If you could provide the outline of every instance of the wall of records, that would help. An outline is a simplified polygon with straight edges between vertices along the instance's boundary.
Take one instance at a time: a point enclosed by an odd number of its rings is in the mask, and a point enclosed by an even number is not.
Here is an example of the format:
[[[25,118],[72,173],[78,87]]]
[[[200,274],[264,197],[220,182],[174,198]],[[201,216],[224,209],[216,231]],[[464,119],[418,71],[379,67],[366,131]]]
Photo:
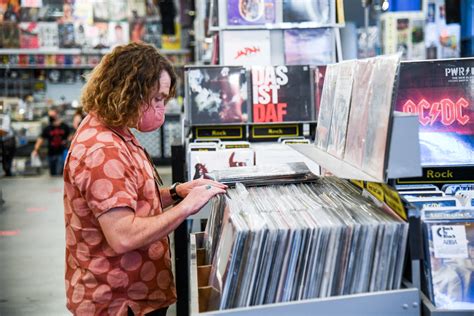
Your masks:
[[[336,37],[335,28],[343,24],[343,9],[340,1],[330,0],[306,1],[288,0],[282,1],[270,0],[250,2],[245,2],[234,0],[226,1],[211,1],[209,11],[209,22],[208,31],[213,35],[214,45],[213,50],[214,54],[211,63],[225,65],[276,65],[327,64],[335,61],[336,55]],[[336,8],[338,12],[338,19],[336,19]]]

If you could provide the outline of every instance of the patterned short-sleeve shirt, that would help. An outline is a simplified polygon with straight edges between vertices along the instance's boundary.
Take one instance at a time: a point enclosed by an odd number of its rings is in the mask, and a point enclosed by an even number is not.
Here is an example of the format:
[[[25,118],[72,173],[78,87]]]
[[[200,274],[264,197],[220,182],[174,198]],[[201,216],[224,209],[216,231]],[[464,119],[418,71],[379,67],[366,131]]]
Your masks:
[[[65,187],[64,200],[66,238],[66,267],[65,280],[68,309],[76,315],[127,315],[127,307],[131,307],[137,316],[173,304],[176,300],[176,292],[172,274],[168,238],[163,239],[145,247],[119,255],[108,245],[97,218],[114,207],[127,207],[133,210],[136,216],[149,217],[162,213],[160,197],[153,175],[153,168],[135,137],[109,128],[100,122],[95,116],[90,114],[82,122],[75,135],[66,162],[64,172],[64,181]]]

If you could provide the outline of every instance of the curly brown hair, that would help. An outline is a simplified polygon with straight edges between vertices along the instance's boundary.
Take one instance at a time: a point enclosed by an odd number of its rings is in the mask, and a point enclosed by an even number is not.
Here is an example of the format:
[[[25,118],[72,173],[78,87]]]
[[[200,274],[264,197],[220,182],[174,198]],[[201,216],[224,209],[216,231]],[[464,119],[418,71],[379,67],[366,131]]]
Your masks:
[[[88,77],[82,92],[81,101],[85,112],[93,112],[107,125],[112,127],[127,126],[136,126],[141,112],[140,106],[144,103],[149,104],[152,91],[159,83],[159,79],[163,70],[170,74],[171,82],[169,97],[174,97],[176,90],[176,75],[171,64],[154,46],[143,43],[130,43],[126,45],[118,46],[110,53],[104,56]]]

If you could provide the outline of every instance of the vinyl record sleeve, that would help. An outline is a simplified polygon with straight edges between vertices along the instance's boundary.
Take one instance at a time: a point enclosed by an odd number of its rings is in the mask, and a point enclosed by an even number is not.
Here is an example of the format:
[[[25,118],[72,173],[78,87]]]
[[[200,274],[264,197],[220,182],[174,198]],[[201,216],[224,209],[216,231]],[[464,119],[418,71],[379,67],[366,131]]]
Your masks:
[[[35,22],[24,22],[19,24],[20,34],[20,48],[29,49],[35,49],[39,48],[39,41],[38,24]]]
[[[251,68],[252,80],[252,121],[256,123],[279,122],[298,122],[311,121],[313,106],[311,92],[311,72],[309,66],[255,66]]]
[[[328,24],[335,23],[335,1],[325,0],[302,1],[300,0],[283,0],[283,22],[297,23],[304,22],[311,22],[323,25]]]
[[[284,30],[285,63],[287,65],[323,65],[331,63],[335,61],[335,49],[334,30],[330,28],[300,29],[292,29]]]
[[[66,23],[68,24],[58,24],[59,42],[59,46],[62,48],[73,48],[75,45],[74,28],[74,24],[70,23]]]
[[[391,121],[395,101],[394,97],[396,94],[395,87],[396,79],[398,79],[398,74],[400,58],[399,55],[391,55],[376,58],[371,87],[371,96],[368,107],[367,126],[367,132],[365,136],[364,151],[362,166],[363,171],[370,175],[379,179],[385,179],[386,170],[386,166],[388,158],[388,152]]]
[[[356,61],[349,61],[345,62],[337,63],[338,71],[338,75],[335,90],[334,105],[328,139],[328,147],[327,152],[334,156],[342,159],[344,154],[346,142],[349,115],[351,104],[351,96],[354,77],[354,72],[356,71],[357,63]]]
[[[189,120],[191,125],[219,124],[233,123],[246,123],[248,118],[247,112],[249,99],[248,94],[248,83],[246,70],[241,67],[193,67],[187,69],[185,74],[187,103],[187,111],[189,114]]]
[[[228,25],[259,25],[269,23],[274,23],[276,14],[275,7],[275,0],[258,0],[254,1],[232,0],[227,0],[227,19]]]
[[[112,22],[108,23],[108,42],[111,48],[112,47],[119,45],[123,45],[128,43],[130,39],[129,36],[129,23],[127,22]]]
[[[220,32],[222,38],[222,42],[226,44],[222,46],[222,52],[219,54],[222,59],[221,64],[226,65],[240,65],[244,66],[263,65],[272,65],[272,51],[270,39],[270,30],[229,30]]]
[[[326,71],[324,82],[324,86],[322,92],[320,108],[318,116],[318,122],[316,132],[315,144],[319,148],[326,151],[328,146],[329,134],[333,112],[335,95],[335,89],[337,80],[338,72],[338,68],[335,64],[331,64],[327,66]]]

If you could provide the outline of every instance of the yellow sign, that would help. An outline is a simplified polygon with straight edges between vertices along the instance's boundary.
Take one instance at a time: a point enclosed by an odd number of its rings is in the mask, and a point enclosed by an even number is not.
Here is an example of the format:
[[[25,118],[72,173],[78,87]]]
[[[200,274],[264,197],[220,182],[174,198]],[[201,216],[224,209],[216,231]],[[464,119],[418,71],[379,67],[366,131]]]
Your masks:
[[[364,182],[360,180],[355,180],[351,179],[350,181],[354,184],[362,189],[364,189]]]
[[[367,191],[371,193],[374,197],[383,202],[384,202],[384,191],[382,185],[378,183],[368,182],[367,183]]]

